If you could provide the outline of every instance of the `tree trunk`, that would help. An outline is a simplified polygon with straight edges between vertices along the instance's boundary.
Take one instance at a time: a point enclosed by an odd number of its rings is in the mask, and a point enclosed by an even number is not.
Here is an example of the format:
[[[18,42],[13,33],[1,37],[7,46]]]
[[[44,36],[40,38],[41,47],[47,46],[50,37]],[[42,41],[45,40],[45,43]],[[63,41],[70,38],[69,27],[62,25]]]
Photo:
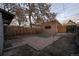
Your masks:
[[[21,24],[21,23],[20,19],[16,19],[18,20],[19,27]]]
[[[32,28],[31,16],[31,12],[32,14],[30,4],[29,2],[29,15],[30,27]]]

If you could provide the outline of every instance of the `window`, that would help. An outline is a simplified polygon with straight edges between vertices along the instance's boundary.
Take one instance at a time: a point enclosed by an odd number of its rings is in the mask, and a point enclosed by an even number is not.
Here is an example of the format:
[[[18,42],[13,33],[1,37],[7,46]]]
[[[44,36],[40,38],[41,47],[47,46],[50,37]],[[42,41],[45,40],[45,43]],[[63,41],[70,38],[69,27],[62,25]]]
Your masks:
[[[51,29],[51,26],[45,26],[45,29]]]

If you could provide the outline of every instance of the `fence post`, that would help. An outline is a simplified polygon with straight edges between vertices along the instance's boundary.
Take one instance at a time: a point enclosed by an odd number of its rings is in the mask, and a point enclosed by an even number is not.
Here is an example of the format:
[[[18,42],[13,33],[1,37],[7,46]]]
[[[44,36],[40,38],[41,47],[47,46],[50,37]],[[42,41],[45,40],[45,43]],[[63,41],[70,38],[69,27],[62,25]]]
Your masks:
[[[3,24],[2,13],[0,13],[0,55],[2,55],[3,47],[4,36],[3,29]]]

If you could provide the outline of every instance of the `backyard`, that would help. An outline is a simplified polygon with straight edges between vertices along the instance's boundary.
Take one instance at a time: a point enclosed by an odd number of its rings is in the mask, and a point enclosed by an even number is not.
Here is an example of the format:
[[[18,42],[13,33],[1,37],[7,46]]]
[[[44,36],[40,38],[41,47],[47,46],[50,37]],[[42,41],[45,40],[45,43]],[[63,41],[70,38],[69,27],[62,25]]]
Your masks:
[[[54,7],[52,2],[52,4],[50,3],[2,3],[4,4],[0,4],[0,6],[3,6],[1,7],[0,8],[0,21],[1,19],[0,24],[0,55],[3,56],[75,56],[79,55],[79,36],[78,38],[79,34],[79,20],[78,22],[79,16],[78,19],[76,18],[78,17],[74,18],[73,17],[74,16],[71,15],[73,15],[78,14],[79,11],[77,10],[76,6],[79,6],[79,3],[78,5],[76,4],[58,4],[54,3]],[[71,11],[73,8],[73,12],[77,12],[76,13],[72,13]],[[69,17],[67,16],[70,15],[72,17]],[[66,9],[67,9],[65,12],[63,11]],[[72,6],[73,6],[72,8],[70,7]],[[65,8],[66,6],[67,8]],[[70,8],[72,9],[70,9],[68,8]]]
[[[6,41],[7,43],[6,44],[12,45],[10,46],[7,45],[7,48],[5,47],[3,55],[15,55],[13,56],[17,55],[15,56],[22,56],[20,55],[28,56],[26,55],[30,56],[34,56],[38,55],[38,56],[42,55],[40,56],[47,56],[45,55],[49,56],[53,55],[52,56],[60,55],[61,57],[62,55],[67,56],[79,55],[79,47],[75,44],[75,40],[76,36],[75,38],[75,33],[58,33],[53,36],[48,36],[43,33],[43,34],[32,35],[26,36],[28,35],[23,36],[19,36],[12,39]]]

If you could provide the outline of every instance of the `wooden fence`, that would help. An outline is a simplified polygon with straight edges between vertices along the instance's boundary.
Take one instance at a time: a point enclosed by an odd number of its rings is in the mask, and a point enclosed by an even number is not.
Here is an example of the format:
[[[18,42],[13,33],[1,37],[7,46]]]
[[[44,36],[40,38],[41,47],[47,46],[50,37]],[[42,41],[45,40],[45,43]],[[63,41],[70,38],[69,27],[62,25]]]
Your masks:
[[[41,32],[41,28],[29,28],[16,26],[9,26],[5,27],[5,31],[4,29],[5,33],[5,36],[15,36],[20,35],[33,34],[40,33]]]

